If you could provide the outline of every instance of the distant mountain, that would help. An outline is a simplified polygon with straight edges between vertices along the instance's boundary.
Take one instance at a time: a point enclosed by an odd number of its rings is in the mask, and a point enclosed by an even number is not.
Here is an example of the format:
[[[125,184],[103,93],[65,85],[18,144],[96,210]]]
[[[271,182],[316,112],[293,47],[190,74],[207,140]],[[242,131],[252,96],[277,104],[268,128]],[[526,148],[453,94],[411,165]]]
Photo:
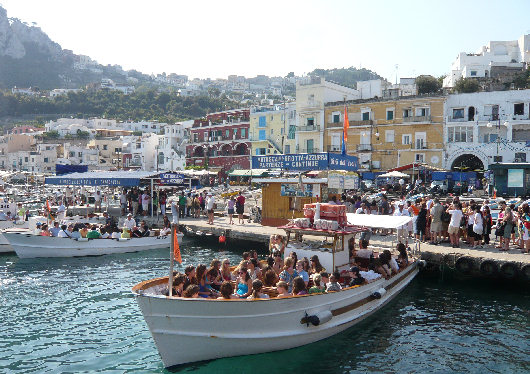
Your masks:
[[[323,69],[316,69],[309,73],[310,76],[315,76],[324,77],[328,81],[332,81],[341,85],[348,86],[346,87],[356,88],[356,83],[359,81],[363,81],[377,79],[384,79],[376,73],[370,70],[362,68],[363,69],[358,69],[354,67],[347,68]]]
[[[88,57],[75,55],[72,51],[62,49],[60,45],[54,42],[35,24],[31,25],[16,18],[8,18],[6,10],[0,6],[0,88],[10,88],[14,86],[23,87],[37,87],[41,89],[66,88],[78,88],[90,83],[98,82],[103,78],[111,78],[118,84],[126,84],[131,77],[136,82],[148,82],[152,79],[147,75],[142,74],[135,71],[125,72],[118,66],[103,66],[89,59],[90,65],[84,65],[80,63]]]

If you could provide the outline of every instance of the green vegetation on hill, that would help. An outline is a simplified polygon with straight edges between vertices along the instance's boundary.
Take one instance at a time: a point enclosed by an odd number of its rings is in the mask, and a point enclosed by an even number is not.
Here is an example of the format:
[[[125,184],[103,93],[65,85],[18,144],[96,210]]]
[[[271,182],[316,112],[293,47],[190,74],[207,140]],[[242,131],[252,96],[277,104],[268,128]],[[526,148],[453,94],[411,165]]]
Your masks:
[[[348,68],[322,69],[316,69],[309,73],[310,76],[315,76],[324,77],[328,81],[332,81],[341,85],[348,86],[346,87],[356,88],[356,83],[359,81],[363,81],[375,79],[384,79],[376,73],[370,70],[362,68],[363,69],[359,69],[352,67]]]
[[[92,92],[88,91],[79,92],[53,98],[38,96],[15,95],[0,92],[0,116],[13,116],[55,114],[59,116],[89,117],[93,116],[137,121],[142,120],[157,120],[163,122],[172,122],[200,117],[212,112],[233,108],[238,104],[229,100],[223,95],[216,97],[201,96],[193,97],[179,97],[176,92],[161,93],[153,89],[143,89],[129,95],[125,95],[119,91],[101,90]]]

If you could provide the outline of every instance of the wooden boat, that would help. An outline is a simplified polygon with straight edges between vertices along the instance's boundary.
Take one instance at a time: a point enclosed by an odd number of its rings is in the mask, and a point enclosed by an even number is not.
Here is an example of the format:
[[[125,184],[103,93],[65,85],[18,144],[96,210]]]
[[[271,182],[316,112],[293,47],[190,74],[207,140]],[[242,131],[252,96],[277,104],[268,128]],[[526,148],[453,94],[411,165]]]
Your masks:
[[[134,252],[164,248],[169,248],[170,244],[170,236],[154,236],[142,238],[122,239],[75,239],[54,237],[40,236],[27,232],[11,232],[7,231],[2,233],[8,241],[18,257],[23,258],[52,257],[72,257],[95,256],[110,254]],[[179,234],[182,239],[183,235]]]
[[[418,261],[414,261],[388,279],[381,278],[359,286],[350,287],[337,292],[278,298],[250,300],[230,300],[198,299],[163,296],[168,286],[168,277],[149,280],[135,285],[132,290],[153,337],[164,365],[168,367],[187,363],[224,357],[262,353],[286,349],[305,345],[332,336],[352,326],[378,310],[392,299],[413,280],[418,272]],[[334,255],[345,250],[344,245],[350,234],[345,233],[327,232],[311,232],[312,235],[330,235],[341,240],[334,240],[335,246],[330,252],[333,261]],[[334,269],[338,269],[342,264],[339,260]],[[319,255],[324,252],[316,250],[312,253]],[[337,251],[339,243],[344,247]],[[291,232],[298,229],[290,227]]]

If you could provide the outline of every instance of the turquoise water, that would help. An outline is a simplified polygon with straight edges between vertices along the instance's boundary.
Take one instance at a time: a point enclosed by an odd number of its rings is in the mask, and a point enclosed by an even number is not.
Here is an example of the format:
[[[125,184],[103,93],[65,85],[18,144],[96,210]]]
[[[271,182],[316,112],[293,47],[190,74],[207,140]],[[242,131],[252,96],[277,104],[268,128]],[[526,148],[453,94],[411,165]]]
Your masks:
[[[180,367],[174,371],[214,373],[271,373],[324,372],[328,373],[365,372],[398,372],[417,373],[434,372],[519,373],[530,372],[530,292],[506,285],[480,282],[446,282],[420,275],[398,298],[372,317],[344,332],[329,339],[296,349],[258,355],[223,359]],[[168,249],[151,252],[90,258],[20,260],[14,256],[0,256],[0,372],[38,373],[81,372],[133,372],[150,373],[165,372],[153,341],[130,290],[133,285],[143,280],[166,275],[168,270]],[[183,243],[182,248],[184,264],[201,262],[208,263],[214,258],[230,258],[233,263],[239,260],[241,251],[223,252],[218,249],[195,247]]]

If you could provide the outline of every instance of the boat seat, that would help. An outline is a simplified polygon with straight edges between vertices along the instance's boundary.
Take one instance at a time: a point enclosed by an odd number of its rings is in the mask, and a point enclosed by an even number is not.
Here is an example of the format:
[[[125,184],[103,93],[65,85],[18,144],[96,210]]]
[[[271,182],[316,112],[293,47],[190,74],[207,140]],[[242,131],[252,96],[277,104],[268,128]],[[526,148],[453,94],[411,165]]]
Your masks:
[[[275,287],[263,287],[262,290],[262,292],[268,295],[269,295],[270,298],[275,298],[278,296],[278,292]]]

